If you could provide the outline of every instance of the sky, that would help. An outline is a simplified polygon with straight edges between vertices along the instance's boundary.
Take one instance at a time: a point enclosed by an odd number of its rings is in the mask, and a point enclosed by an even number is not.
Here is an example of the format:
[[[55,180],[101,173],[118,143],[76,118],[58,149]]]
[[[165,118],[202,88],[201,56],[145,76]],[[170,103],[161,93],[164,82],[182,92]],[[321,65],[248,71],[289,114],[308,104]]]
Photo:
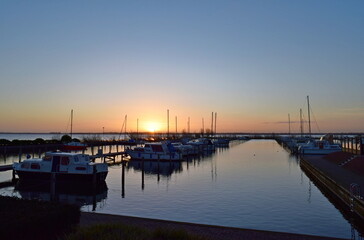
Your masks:
[[[278,133],[283,132],[299,132],[300,112],[302,108],[306,133],[308,117],[307,95],[311,106],[311,124],[313,132],[364,132],[364,0],[305,0],[236,0],[130,1],[96,1],[88,0],[40,1],[0,0],[0,132],[64,132],[70,129],[70,111],[74,111],[73,132],[120,132],[127,114],[127,131],[167,131],[168,125],[170,132],[177,131],[187,131],[190,118],[190,132],[199,132],[203,129],[211,128],[211,113],[216,113],[216,132]],[[169,111],[169,126],[166,118]]]

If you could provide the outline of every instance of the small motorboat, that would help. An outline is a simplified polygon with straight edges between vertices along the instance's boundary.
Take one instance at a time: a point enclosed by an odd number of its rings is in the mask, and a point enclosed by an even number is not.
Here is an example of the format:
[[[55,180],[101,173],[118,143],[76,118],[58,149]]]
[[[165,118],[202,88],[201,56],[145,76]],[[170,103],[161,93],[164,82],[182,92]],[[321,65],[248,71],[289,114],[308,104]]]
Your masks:
[[[131,159],[140,160],[160,160],[164,161],[169,160],[177,161],[179,160],[183,160],[183,156],[181,153],[177,152],[173,145],[170,143],[159,142],[155,143],[147,143],[142,147],[136,147],[133,149],[130,148],[126,149],[126,153],[130,156]]]
[[[64,152],[57,151],[55,152],[47,152],[43,158],[29,158],[18,163],[13,163],[13,169],[20,180],[45,180],[49,181],[53,179],[57,182],[68,182],[72,183],[89,182],[91,183],[96,182],[101,182],[105,180],[108,173],[108,165],[105,163],[95,163],[91,161],[89,155],[85,154]]]
[[[338,144],[334,144],[329,142],[330,141],[322,140],[312,140],[307,143],[299,146],[298,149],[298,153],[304,155],[326,155],[335,152],[340,152],[342,151],[342,147]]]

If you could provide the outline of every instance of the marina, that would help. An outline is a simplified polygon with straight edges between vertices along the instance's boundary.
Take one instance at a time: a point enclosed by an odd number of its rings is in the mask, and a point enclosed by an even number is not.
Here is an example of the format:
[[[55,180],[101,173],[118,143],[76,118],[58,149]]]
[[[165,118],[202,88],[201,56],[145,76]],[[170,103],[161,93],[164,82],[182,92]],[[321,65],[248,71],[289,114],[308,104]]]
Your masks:
[[[106,159],[109,164],[109,172],[106,181],[106,190],[95,195],[91,192],[82,194],[62,192],[39,191],[8,186],[1,189],[2,195],[9,195],[27,198],[62,199],[81,199],[84,204],[80,204],[82,211],[159,219],[213,225],[323,236],[346,238],[351,238],[352,234],[359,237],[362,232],[362,228],[350,210],[337,199],[318,186],[321,186],[304,165],[300,157],[292,154],[274,140],[265,136],[258,139],[246,140],[232,140],[229,145],[217,147],[215,151],[189,157],[182,161],[151,161],[131,160],[122,155],[116,154],[114,159]],[[124,147],[113,145],[115,146],[103,146],[102,154],[124,153]],[[96,149],[88,148],[84,153],[92,155],[91,150],[96,156],[102,152]],[[18,156],[7,157],[6,161],[18,162]],[[1,173],[5,180],[12,176],[9,171]],[[96,157],[96,161],[105,161]]]

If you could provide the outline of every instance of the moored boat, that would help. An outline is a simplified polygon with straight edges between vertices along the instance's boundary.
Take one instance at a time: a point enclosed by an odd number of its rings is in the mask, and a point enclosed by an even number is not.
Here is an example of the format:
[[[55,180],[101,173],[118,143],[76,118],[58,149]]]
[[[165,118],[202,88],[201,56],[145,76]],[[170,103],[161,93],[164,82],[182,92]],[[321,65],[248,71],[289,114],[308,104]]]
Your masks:
[[[49,181],[53,179],[57,182],[69,182],[73,183],[88,182],[101,182],[105,180],[108,173],[108,167],[106,163],[95,163],[91,162],[89,155],[76,153],[61,152],[57,151],[55,152],[47,152],[43,158],[30,158],[18,163],[13,163],[13,168],[20,180],[44,180]]]
[[[326,155],[334,152],[338,152],[342,151],[342,149],[340,145],[331,143],[329,141],[323,140],[312,140],[307,143],[303,145],[299,146],[298,151],[300,154],[307,155]]]
[[[183,156],[181,153],[177,152],[173,145],[169,143],[159,142],[157,143],[147,143],[142,147],[136,147],[133,149],[130,148],[126,149],[126,153],[130,156],[131,159],[142,160],[173,160],[177,161],[179,160],[183,160]]]
[[[87,145],[83,143],[79,142],[72,141],[72,142],[67,143],[63,145],[63,150],[66,151],[76,151],[85,150],[87,147]]]

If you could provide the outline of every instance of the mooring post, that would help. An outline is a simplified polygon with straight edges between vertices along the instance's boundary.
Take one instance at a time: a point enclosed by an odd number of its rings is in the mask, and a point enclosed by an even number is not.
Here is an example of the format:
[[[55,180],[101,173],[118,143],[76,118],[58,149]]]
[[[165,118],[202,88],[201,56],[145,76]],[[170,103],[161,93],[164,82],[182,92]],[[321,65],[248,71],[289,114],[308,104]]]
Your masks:
[[[12,182],[14,183],[16,179],[15,176],[15,171],[13,168],[12,173]]]
[[[126,162],[122,161],[122,198],[125,198],[125,163]]]
[[[51,186],[51,200],[55,200],[55,193],[56,185],[55,187],[56,183],[56,174],[57,173],[53,172],[51,174],[51,184],[50,182]]]
[[[95,186],[97,182],[97,178],[96,175],[97,177],[96,170],[96,165],[93,165],[93,186]]]
[[[22,151],[22,147],[20,147],[19,152],[19,162],[21,162]]]

